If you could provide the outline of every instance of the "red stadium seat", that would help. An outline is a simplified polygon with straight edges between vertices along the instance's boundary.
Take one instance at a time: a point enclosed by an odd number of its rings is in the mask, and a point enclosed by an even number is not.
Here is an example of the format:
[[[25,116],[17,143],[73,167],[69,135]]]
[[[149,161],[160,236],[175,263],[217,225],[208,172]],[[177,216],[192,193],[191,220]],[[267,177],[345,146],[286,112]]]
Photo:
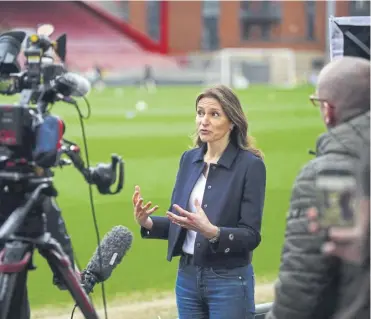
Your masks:
[[[0,11],[5,19],[1,20],[7,28],[14,28],[35,29],[38,24],[47,23],[53,24],[55,28],[55,32],[52,37],[56,37],[63,33],[67,33],[67,61],[69,69],[81,71],[87,71],[97,64],[106,70],[112,70],[125,69],[142,66],[147,63],[153,63],[157,65],[166,66],[166,64],[173,65],[172,59],[146,52],[135,42],[126,36],[120,31],[111,26],[103,19],[92,14],[82,6],[75,2],[49,1],[38,2],[36,1],[0,1]]]

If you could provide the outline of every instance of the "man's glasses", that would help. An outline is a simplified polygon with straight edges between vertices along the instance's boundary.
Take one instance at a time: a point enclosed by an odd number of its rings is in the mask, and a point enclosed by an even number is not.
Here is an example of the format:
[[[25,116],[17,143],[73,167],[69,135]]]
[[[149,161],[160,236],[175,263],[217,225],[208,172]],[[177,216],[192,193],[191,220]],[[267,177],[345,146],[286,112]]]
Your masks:
[[[319,107],[321,106],[321,102],[327,102],[327,100],[323,99],[320,98],[314,95],[311,95],[309,98],[312,103],[315,107]]]

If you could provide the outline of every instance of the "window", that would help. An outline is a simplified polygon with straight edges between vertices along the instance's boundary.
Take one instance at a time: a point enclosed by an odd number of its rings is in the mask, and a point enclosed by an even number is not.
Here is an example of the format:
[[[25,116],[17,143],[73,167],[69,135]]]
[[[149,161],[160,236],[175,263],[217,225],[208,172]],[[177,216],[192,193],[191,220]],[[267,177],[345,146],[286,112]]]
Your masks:
[[[262,1],[261,2],[261,9],[265,12],[269,11],[270,9],[271,11],[272,5],[272,1],[266,0]]]
[[[219,46],[219,37],[218,30],[219,32],[218,23],[218,17],[206,17],[208,18],[204,18],[203,24],[202,41],[202,49],[206,51],[218,50]]]
[[[250,8],[251,3],[250,2],[252,1],[246,0],[241,0],[240,3],[240,11],[243,12],[247,12]]]
[[[275,1],[270,1],[266,0],[262,1],[257,1],[242,0],[240,3],[240,20],[241,38],[243,41],[250,40],[269,40],[271,37],[271,32],[273,25],[280,22],[281,18],[281,10],[280,4]]]
[[[204,0],[203,3],[203,7],[202,11],[203,17],[219,17],[220,13],[220,5],[219,0]]]
[[[96,5],[103,9],[121,20],[127,21],[129,18],[129,0],[125,0],[121,1],[115,0],[117,1],[98,1],[97,0]]]
[[[243,33],[242,36],[243,39],[246,40],[258,41],[261,40],[261,26],[257,24],[246,24],[246,25],[242,30]]]
[[[270,24],[265,24],[261,26],[261,36],[262,40],[269,40],[270,38],[271,32],[271,28],[272,28]]]
[[[261,25],[261,36],[262,40],[269,40],[270,38],[272,26],[270,23],[266,23]],[[270,16],[271,13],[274,9],[272,1],[265,0],[261,2],[261,8],[262,12]]]
[[[255,4],[247,0],[244,0],[240,1],[240,19],[241,39],[244,40],[250,40],[252,32],[253,26],[248,19],[249,13],[251,9],[251,4]]]
[[[316,6],[316,1],[307,0],[305,3],[305,9],[307,24],[306,32],[306,36],[307,40],[315,40],[315,26]]]
[[[208,51],[215,50],[219,48],[219,22],[220,8],[220,4],[218,0],[203,0],[202,16],[203,24],[201,49]]]
[[[121,7],[122,14],[122,18],[126,21],[130,20],[129,19],[129,1],[127,0],[122,0],[124,1],[119,1],[119,3]]]
[[[354,1],[349,1],[349,15],[352,16],[369,16],[370,14],[370,1],[366,0],[352,0]]]
[[[154,0],[148,0],[146,1],[147,21],[147,32],[150,37],[154,40],[159,40],[160,36],[160,1]]]

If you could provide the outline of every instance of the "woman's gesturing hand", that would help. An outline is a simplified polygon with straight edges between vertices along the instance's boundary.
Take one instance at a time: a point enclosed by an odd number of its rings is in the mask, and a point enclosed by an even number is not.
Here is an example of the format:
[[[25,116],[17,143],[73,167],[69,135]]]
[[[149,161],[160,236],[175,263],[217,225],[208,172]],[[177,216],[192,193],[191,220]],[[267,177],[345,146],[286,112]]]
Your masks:
[[[151,214],[155,212],[158,208],[158,205],[154,206],[155,207],[150,208],[152,204],[150,201],[143,206],[143,199],[141,196],[140,192],[140,188],[139,186],[135,186],[135,190],[132,199],[134,210],[134,217],[138,224],[143,227],[149,230],[152,229],[153,223],[152,219],[150,217]]]
[[[196,199],[194,203],[196,208],[196,212],[192,213],[182,208],[178,205],[174,204],[173,207],[178,211],[180,215],[177,215],[171,212],[167,212],[167,216],[171,222],[180,226],[187,229],[195,231],[201,233],[205,237],[209,239],[215,237],[218,232],[218,228],[210,222],[204,211],[201,207],[197,199]]]

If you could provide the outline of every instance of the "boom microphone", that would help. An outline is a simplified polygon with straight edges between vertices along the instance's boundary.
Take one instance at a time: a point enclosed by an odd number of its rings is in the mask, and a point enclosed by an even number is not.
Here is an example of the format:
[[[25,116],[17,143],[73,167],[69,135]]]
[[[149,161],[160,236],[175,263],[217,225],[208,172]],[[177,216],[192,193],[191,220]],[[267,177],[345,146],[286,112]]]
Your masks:
[[[85,290],[88,294],[92,291],[95,284],[105,281],[110,277],[113,270],[122,260],[126,253],[131,247],[133,236],[132,232],[124,226],[114,226],[112,230],[103,237],[100,246],[101,261],[99,254],[98,247],[89,262],[86,268],[82,273],[82,284]]]
[[[68,72],[56,78],[56,83],[55,88],[57,91],[65,96],[69,96],[82,97],[88,94],[91,88],[91,85],[89,81],[83,77],[75,73]]]

